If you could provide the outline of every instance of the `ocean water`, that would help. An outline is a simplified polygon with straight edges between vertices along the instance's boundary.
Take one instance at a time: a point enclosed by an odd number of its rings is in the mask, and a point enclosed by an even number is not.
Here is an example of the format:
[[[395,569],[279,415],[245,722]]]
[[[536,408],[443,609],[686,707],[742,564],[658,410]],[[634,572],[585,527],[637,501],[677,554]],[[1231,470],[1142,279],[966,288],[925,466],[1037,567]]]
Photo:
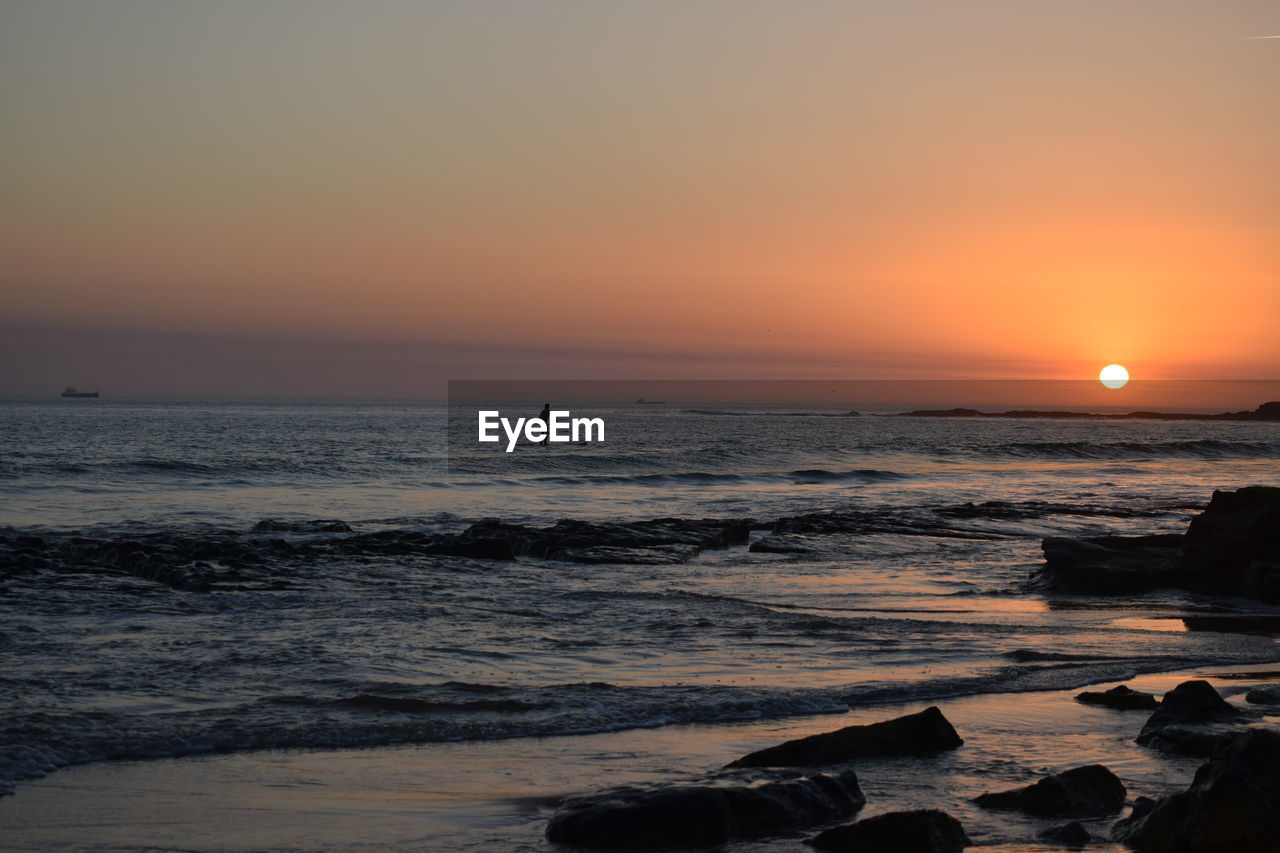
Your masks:
[[[1167,591],[1105,600],[1048,594],[1032,582],[1043,536],[1182,531],[1214,489],[1280,481],[1280,424],[1230,422],[913,419],[882,412],[846,417],[844,407],[596,407],[609,427],[605,444],[501,449],[447,443],[448,410],[440,404],[0,400],[0,791],[21,793],[23,783],[73,763],[294,747],[342,747],[469,742],[805,718],[950,697],[1053,690],[1211,664],[1254,664],[1280,660],[1280,648],[1270,636],[1187,630],[1186,616],[1276,609]],[[383,531],[392,542],[419,533],[455,532],[490,516],[541,527],[562,518],[604,521],[663,517],[755,519],[754,541],[780,517],[831,511],[866,518],[866,528],[812,539],[807,553],[756,553],[739,544],[672,565],[584,564],[526,558],[496,561],[348,547],[352,536]],[[216,579],[207,589],[165,582],[193,562]]]

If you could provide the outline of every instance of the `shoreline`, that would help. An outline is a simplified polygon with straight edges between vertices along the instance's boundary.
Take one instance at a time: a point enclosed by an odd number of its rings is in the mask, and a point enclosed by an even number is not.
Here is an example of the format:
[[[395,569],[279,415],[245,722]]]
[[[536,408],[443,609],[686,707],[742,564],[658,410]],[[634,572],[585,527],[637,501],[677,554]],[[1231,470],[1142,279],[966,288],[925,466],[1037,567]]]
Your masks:
[[[861,707],[841,715],[671,726],[594,734],[352,749],[287,749],[180,758],[101,762],[73,767],[23,785],[15,797],[0,800],[0,817],[10,850],[97,849],[107,846],[234,850],[289,849],[392,849],[411,845],[463,850],[519,849],[533,851],[557,849],[541,836],[547,820],[561,797],[618,785],[673,782],[704,774],[747,752],[785,740],[919,711],[935,699]],[[1163,796],[1184,788],[1203,759],[1168,755],[1139,746],[1132,741],[1148,714],[1081,705],[1070,690],[981,694],[938,702],[967,743],[953,752],[933,757],[862,760],[855,765],[868,800],[858,819],[906,808],[938,808],[960,817],[977,850],[1008,851],[1038,849],[1034,834],[1055,821],[979,809],[968,800],[975,794],[1030,782],[1041,775],[1089,763],[1104,763],[1126,783],[1130,802],[1137,796]],[[1219,664],[1153,673],[1117,682],[1159,694],[1188,679],[1207,678],[1235,705],[1250,687],[1277,676],[1276,664]],[[801,851],[806,832],[727,845],[745,851]],[[1096,836],[1104,837],[1113,817],[1081,822]],[[1107,841],[1089,849],[1121,851],[1127,848]]]
[[[1214,672],[1237,702],[1247,687],[1221,671],[1248,670],[1254,683],[1277,677],[1276,629],[1249,637],[1238,615],[1261,625],[1277,615],[1274,605],[1237,597],[1245,588],[1219,584],[1208,602],[1196,584],[1136,598],[1072,592],[1035,567],[1048,530],[1086,534],[1101,524],[1115,534],[1075,538],[1085,569],[1106,574],[1133,567],[1097,561],[1142,556],[1139,580],[1165,580],[1202,552],[1234,554],[1231,565],[1201,565],[1211,577],[1228,580],[1264,537],[1280,488],[1250,486],[1215,493],[1184,534],[1121,536],[1174,523],[1167,509],[1131,507],[1065,526],[1061,506],[995,501],[909,509],[891,505],[779,516],[770,524],[739,518],[660,518],[633,522],[562,520],[546,528],[488,519],[452,532],[358,531],[346,522],[262,520],[249,531],[194,538],[175,534],[110,542],[15,539],[15,591],[42,589],[37,583],[96,573],[104,582],[64,587],[112,596],[131,629],[124,637],[88,623],[104,666],[115,672],[118,644],[134,644],[135,660],[158,662],[156,684],[185,670],[186,652],[170,656],[171,639],[203,625],[209,648],[223,649],[229,630],[272,641],[257,652],[281,666],[267,682],[231,648],[217,704],[180,716],[124,714],[78,747],[50,736],[44,763],[35,749],[9,764],[34,776],[64,762],[151,754],[151,762],[91,761],[21,786],[14,798],[0,801],[0,824],[28,850],[82,844],[210,849],[404,848],[553,850],[540,835],[560,799],[614,785],[695,781],[758,747],[941,705],[968,743],[954,755],[857,762],[871,802],[857,817],[928,807],[958,816],[982,850],[1020,851],[1048,825],[1022,816],[977,811],[973,797],[1034,782],[1045,775],[1099,762],[1120,772],[1134,796],[1164,796],[1185,786],[1199,760],[1154,755],[1132,743],[1144,715],[1079,708],[1070,696],[1085,686],[1126,683],[1160,693],[1183,681]],[[355,627],[372,638],[353,658],[318,632],[279,635],[282,614],[304,615],[290,625]],[[390,681],[366,677],[389,624],[401,631],[397,671]],[[734,851],[789,851],[822,827],[811,822],[793,834],[733,845]],[[376,607],[375,620],[352,623],[348,611],[353,589]],[[315,685],[316,661],[365,676]],[[492,721],[533,724],[518,738],[495,736]],[[102,691],[88,734],[120,699]],[[1088,824],[1095,837],[1109,834],[1112,816]],[[1192,627],[1192,615],[1217,630],[1162,633]],[[509,686],[537,671],[528,695]],[[494,599],[508,579],[516,593]]]
[[[824,717],[908,703],[1076,689],[1126,678],[1206,665],[1203,660],[1270,665],[1280,661],[1275,641],[1275,609],[1246,599],[1181,600],[1161,609],[1151,601],[1066,593],[1065,609],[1073,611],[1130,611],[1106,622],[1125,628],[1141,628],[1153,639],[1172,618],[1183,620],[1185,630],[1204,636],[1196,654],[1177,655],[1171,643],[1156,657],[1134,634],[1112,652],[1038,651],[1034,646],[992,650],[989,661],[976,663],[968,657],[913,668],[906,680],[887,678],[858,663],[842,664],[840,684],[804,676],[805,657],[787,679],[755,672],[742,684],[703,682],[663,684],[676,693],[663,699],[674,711],[655,716],[642,694],[651,684],[551,684],[546,689],[606,687],[612,695],[578,691],[563,710],[571,725],[530,715],[531,726],[523,731],[417,733],[418,712],[454,707],[531,712],[549,707],[547,696],[494,698],[493,690],[521,689],[486,684],[483,702],[373,695],[325,696],[306,701],[318,708],[319,731],[329,733],[330,716],[349,707],[396,715],[369,727],[362,723],[332,730],[338,735],[299,743],[288,726],[265,738],[245,724],[248,740],[228,740],[194,730],[170,732],[154,741],[125,740],[122,746],[52,755],[33,753],[10,764],[20,783],[79,763],[127,760],[139,754],[160,758],[298,748],[382,748],[393,743],[442,743],[459,736],[470,742],[591,735],[676,725],[731,725],[745,717],[778,720]],[[845,564],[849,557],[847,534],[917,535],[948,541],[957,533],[950,520],[935,517],[926,527],[887,523],[877,513],[821,513],[783,518],[767,525],[743,520],[653,519],[645,522],[600,524],[564,521],[543,529],[490,520],[478,523],[459,534],[358,534],[343,522],[261,522],[248,534],[262,536],[263,554],[298,548],[298,557],[310,559],[340,544],[352,554],[402,560],[405,553],[421,553],[434,557],[481,557],[491,565],[496,541],[506,546],[501,558],[518,566],[517,556],[586,567],[598,562],[629,563],[643,576],[649,566],[683,562],[702,552],[705,572],[733,562],[752,575],[768,565],[786,569],[799,541],[813,544],[832,536],[827,554],[801,550],[813,566]],[[191,584],[187,575],[156,574],[149,562],[131,583],[130,590],[158,581],[179,593],[272,592],[275,585],[250,585],[249,568],[220,569],[219,583]],[[871,618],[910,618],[921,624],[953,610],[919,607],[898,611],[884,604],[857,611]],[[603,702],[633,692],[617,710],[641,717],[572,719],[576,706]],[[756,608],[845,615],[847,608],[798,607],[714,594],[709,599]],[[1007,561],[1007,533],[974,529],[960,540],[989,540]],[[1266,642],[1252,637],[1254,656],[1246,659],[1246,643],[1244,622],[1265,624]],[[980,621],[1005,610],[988,602],[989,610],[977,602],[964,611]],[[1023,597],[1044,598],[1027,579],[1017,583]],[[112,559],[135,559],[139,546],[130,543]],[[1208,630],[1196,631],[1191,619],[1209,619]],[[760,555],[766,562],[742,563],[743,553]],[[1063,608],[1063,602],[1045,601],[1046,612]],[[263,582],[275,576],[268,564],[262,564]],[[285,697],[288,707],[304,707],[298,698]],[[778,536],[793,537],[767,547],[760,547]],[[109,575],[119,577],[123,564],[110,566]],[[1259,486],[1222,496],[1254,494]],[[935,577],[927,566],[916,569],[925,577]],[[667,560],[671,547],[687,548]],[[280,535],[299,536],[289,546]],[[1221,503],[1216,491],[1210,509]]]

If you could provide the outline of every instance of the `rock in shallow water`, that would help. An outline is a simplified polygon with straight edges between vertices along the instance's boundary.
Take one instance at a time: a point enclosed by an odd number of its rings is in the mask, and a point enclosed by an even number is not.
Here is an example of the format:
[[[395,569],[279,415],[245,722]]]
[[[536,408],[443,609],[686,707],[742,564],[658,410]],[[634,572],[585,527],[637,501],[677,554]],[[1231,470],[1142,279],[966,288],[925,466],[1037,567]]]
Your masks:
[[[1245,697],[1246,702],[1256,704],[1280,704],[1280,685],[1267,685],[1254,688],[1248,691]]]
[[[1133,690],[1124,684],[1106,691],[1094,692],[1083,692],[1075,696],[1076,701],[1086,704],[1099,705],[1119,710],[1151,710],[1156,708],[1158,704],[1153,694]]]
[[[1185,538],[1184,549],[1187,568],[1216,588],[1270,601],[1280,600],[1280,487],[1250,486],[1233,492],[1215,490],[1205,511],[1191,521]]]
[[[1041,571],[1041,579],[1055,589],[1087,594],[1123,594],[1142,591],[1162,586],[1184,586],[1188,578],[1181,567],[1183,535],[1178,534],[1127,537],[1107,536],[1078,539],[1053,537],[1041,541],[1046,563]]]
[[[471,525],[464,535],[479,539],[503,541],[516,555],[577,562],[658,563],[682,562],[695,556],[703,549],[721,548],[746,542],[753,523],[750,519],[694,519],[662,518],[636,522],[592,522],[573,520],[561,520],[551,527],[536,528],[493,520],[487,520]]]
[[[1095,764],[1066,771],[1046,777],[1032,785],[1003,792],[983,794],[973,800],[983,808],[1016,810],[1043,817],[1093,817],[1116,813],[1123,809],[1126,793],[1124,785],[1108,768]]]
[[[827,830],[807,842],[820,850],[845,851],[852,853],[958,853],[971,843],[959,821],[947,813],[936,810],[915,810],[883,814],[852,824]]]
[[[1238,732],[1234,725],[1247,717],[1244,712],[1225,701],[1207,681],[1193,680],[1181,683],[1165,695],[1159,707],[1146,722],[1135,739],[1138,744],[1159,749],[1193,755],[1208,755],[1225,740],[1233,738]]]
[[[269,518],[259,521],[250,531],[254,533],[279,533],[283,532],[306,533],[350,533],[354,530],[349,524],[340,520],[330,519],[306,520],[296,520],[274,519]]]
[[[857,811],[866,801],[853,770],[835,774],[796,775],[753,782],[732,777],[700,784],[626,787],[566,800],[547,825],[546,837],[553,842],[596,848],[697,847],[792,830],[845,817]]]
[[[1269,601],[1280,601],[1280,487],[1250,486],[1234,491],[1215,491],[1204,512],[1192,520],[1185,535],[1107,536],[1077,539],[1053,537],[1042,540],[1045,563],[1039,574],[1041,582],[1057,589],[1086,594],[1125,594],[1163,586],[1192,589],[1214,594],[1242,595]]]
[[[731,763],[728,767],[794,767],[817,766],[867,758],[907,755],[924,755],[958,748],[963,742],[950,723],[935,705],[920,712],[873,724],[852,726],[791,741],[749,754]]]
[[[1048,829],[1038,833],[1037,838],[1043,841],[1064,846],[1070,849],[1079,849],[1088,845],[1092,840],[1090,833],[1078,822],[1073,822]]]
[[[1280,853],[1280,733],[1266,730],[1249,730],[1218,750],[1210,761],[1199,768],[1188,790],[1157,801],[1141,799],[1130,816],[1118,822],[1113,829],[1113,838],[1139,850],[1166,853]]]

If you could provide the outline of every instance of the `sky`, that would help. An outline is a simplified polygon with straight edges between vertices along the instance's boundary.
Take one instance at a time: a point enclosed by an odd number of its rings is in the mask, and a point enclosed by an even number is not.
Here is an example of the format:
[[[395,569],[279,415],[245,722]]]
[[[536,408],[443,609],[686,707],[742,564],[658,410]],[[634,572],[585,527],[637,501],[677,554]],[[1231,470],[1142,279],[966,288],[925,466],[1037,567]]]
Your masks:
[[[449,378],[1083,378],[1116,361],[1140,378],[1280,378],[1279,107],[1280,6],[1256,0],[793,2],[742,0],[470,0],[454,2],[0,0],[0,194],[0,394],[48,394],[70,383],[119,395],[434,396]]]

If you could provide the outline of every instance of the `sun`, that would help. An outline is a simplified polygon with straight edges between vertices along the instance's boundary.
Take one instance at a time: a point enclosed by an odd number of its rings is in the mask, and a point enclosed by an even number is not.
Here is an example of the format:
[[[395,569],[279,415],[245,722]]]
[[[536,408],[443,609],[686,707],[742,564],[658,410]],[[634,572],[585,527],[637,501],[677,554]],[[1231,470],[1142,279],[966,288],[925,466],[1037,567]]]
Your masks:
[[[1102,384],[1109,389],[1118,389],[1124,387],[1129,381],[1129,374],[1126,368],[1119,364],[1109,364],[1101,369],[1099,375],[1099,379]]]

